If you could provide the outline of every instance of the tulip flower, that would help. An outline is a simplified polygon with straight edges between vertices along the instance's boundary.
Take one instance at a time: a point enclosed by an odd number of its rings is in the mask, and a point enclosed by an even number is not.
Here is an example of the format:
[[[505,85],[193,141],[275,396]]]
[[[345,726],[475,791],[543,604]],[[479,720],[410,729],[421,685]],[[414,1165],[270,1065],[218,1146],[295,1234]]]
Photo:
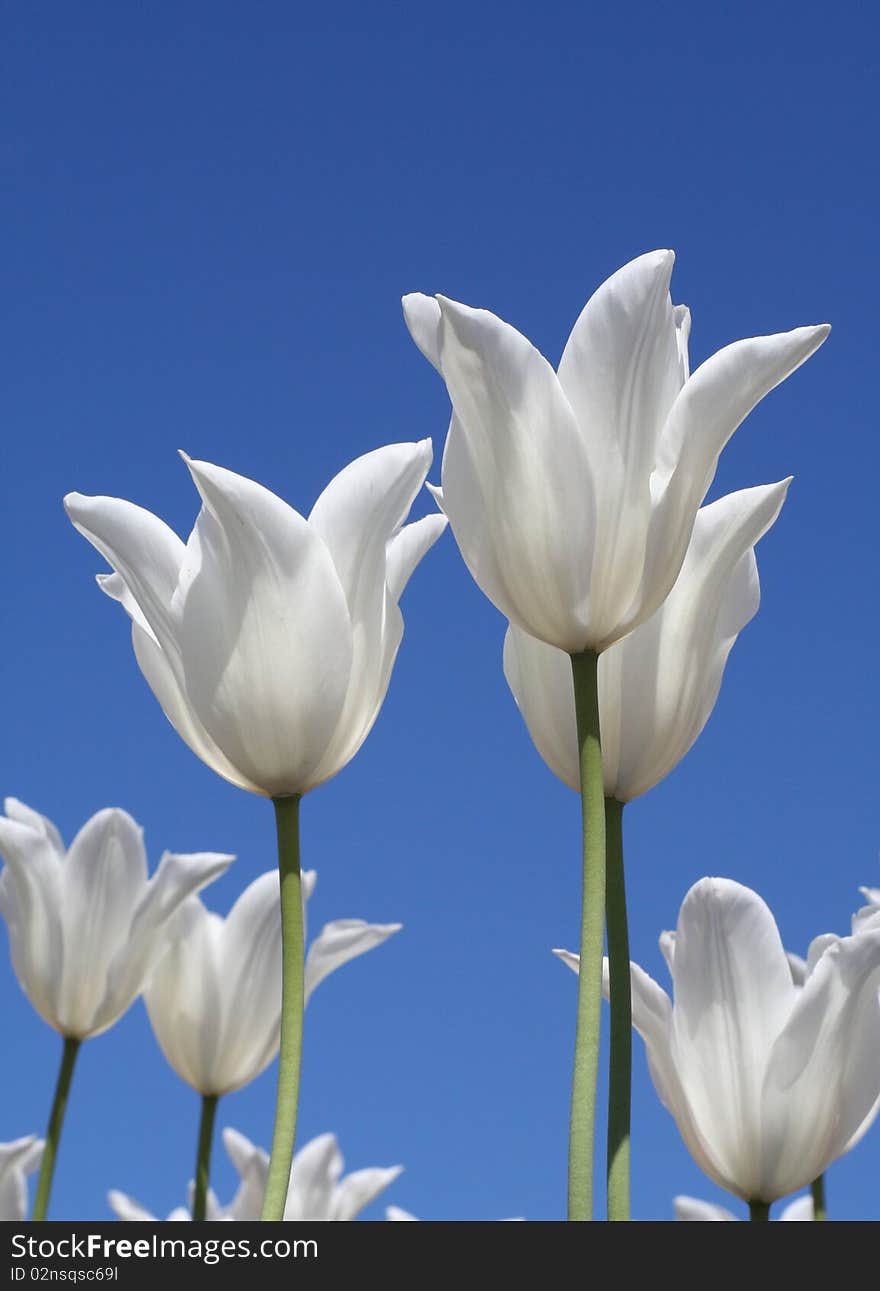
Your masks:
[[[67,851],[56,827],[50,820],[16,800],[8,797],[0,824],[0,856],[7,862],[0,878],[0,909],[8,928],[13,965],[20,985],[39,1014],[64,1038],[63,1056],[47,1135],[33,1218],[45,1218],[65,1107],[76,1058],[82,1041],[106,1031],[133,1003],[165,947],[165,928],[185,899],[223,872],[233,857],[212,853],[181,855],[165,852],[156,873],[149,880],[141,829],[127,813],[119,809],[100,810],[83,826]]]
[[[796,986],[772,913],[756,893],[728,879],[704,878],[690,889],[681,908],[676,935],[662,941],[675,988],[673,1001],[639,966],[632,964],[633,1025],[645,1042],[651,1075],[659,1097],[673,1116],[693,1158],[714,1182],[749,1203],[752,1219],[766,1219],[770,1203],[819,1179],[829,1164],[852,1147],[880,1095],[880,1067],[875,1059],[880,1045],[880,929],[829,940],[802,986]],[[576,972],[577,956],[557,952]]]
[[[379,714],[404,628],[398,601],[416,565],[442,532],[446,519],[434,514],[407,526],[404,522],[431,465],[431,441],[386,446],[352,461],[323,491],[307,519],[261,485],[217,466],[184,457],[203,504],[187,544],[153,514],[123,499],[68,494],[64,504],[73,523],[111,565],[115,573],[98,578],[103,591],[120,602],[132,620],[132,641],[138,663],[172,725],[198,757],[233,784],[273,799],[277,823],[283,935],[283,1020],[272,1172],[266,1194],[265,1219],[280,1218],[287,1192],[294,1143],[299,1084],[303,998],[303,947],[298,808],[302,795],[331,778],[354,757]]]
[[[738,1217],[722,1206],[686,1196],[677,1196],[674,1200],[675,1218],[679,1221],[737,1221]],[[815,1217],[812,1197],[808,1194],[799,1197],[789,1203],[778,1217],[780,1221],[813,1221]]]
[[[583,1220],[592,1216],[592,1165],[605,915],[605,833],[597,669],[599,655],[651,617],[669,594],[680,572],[697,514],[726,441],[755,405],[814,352],[829,333],[826,325],[734,342],[689,373],[689,310],[672,304],[669,287],[674,257],[672,251],[655,251],[628,263],[597,289],[576,322],[556,372],[522,334],[492,314],[438,296],[410,295],[402,304],[412,338],[445,381],[453,408],[437,497],[473,578],[491,601],[520,631],[568,654],[574,687],[583,821],[582,957],[573,1084],[569,1163],[569,1217]],[[626,1137],[621,1108],[610,1108],[609,1217],[628,1218],[628,1170],[612,1143]],[[610,937],[622,944],[625,932],[616,906],[607,912]],[[615,974],[614,995],[629,998],[628,985]]]
[[[158,1044],[175,1072],[201,1095],[202,1105],[193,1218],[205,1218],[213,1125],[219,1098],[247,1084],[263,1071],[278,1052],[281,1009],[281,930],[278,872],[269,870],[247,886],[226,918],[207,910],[198,897],[190,898],[180,909],[168,934],[169,948],[155,969],[143,995]],[[305,969],[305,1003],[321,980],[344,963],[378,945],[401,928],[400,924],[376,925],[360,920],[342,920],[326,925],[307,953]],[[316,882],[315,870],[302,873],[304,901],[310,897]]]
[[[610,1189],[627,1200],[631,1039],[623,850],[623,806],[660,782],[690,749],[709,717],[717,699],[727,658],[739,632],[757,612],[760,586],[753,546],[778,517],[790,480],[729,494],[698,511],[685,560],[672,591],[653,616],[599,656],[598,695],[605,805],[608,942],[612,991],[609,1110]],[[504,673],[537,749],[552,771],[577,792],[580,788],[580,755],[570,659],[564,652],[510,625],[504,643]]]
[[[289,1191],[282,1218],[291,1221],[351,1221],[399,1176],[403,1167],[362,1169],[343,1177],[343,1160],[335,1135],[328,1133],[316,1137],[297,1152],[293,1160]],[[224,1207],[211,1194],[206,1216],[210,1220],[252,1221],[259,1218],[269,1171],[269,1156],[234,1129],[226,1128],[222,1136],[227,1153],[240,1177],[239,1187],[231,1203]],[[155,1216],[123,1193],[113,1190],[107,1197],[118,1219],[155,1221]],[[189,1219],[190,1212],[182,1207],[171,1212],[168,1220]]]
[[[0,1220],[19,1222],[26,1219],[28,1208],[27,1178],[40,1166],[45,1143],[34,1136],[27,1136],[14,1141],[0,1144]]]

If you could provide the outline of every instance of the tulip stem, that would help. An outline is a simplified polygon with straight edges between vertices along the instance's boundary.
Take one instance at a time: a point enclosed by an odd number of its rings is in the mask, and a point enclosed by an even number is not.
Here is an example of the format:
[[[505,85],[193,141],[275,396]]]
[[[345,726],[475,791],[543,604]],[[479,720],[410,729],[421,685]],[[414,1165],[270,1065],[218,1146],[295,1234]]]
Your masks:
[[[210,1170],[211,1155],[215,1118],[219,1095],[202,1095],[196,1164],[195,1183],[192,1211],[192,1221],[205,1220]]]
[[[304,998],[304,940],[300,859],[299,820],[300,794],[273,799],[276,816],[279,865],[282,936],[282,1000],[280,1053],[274,1129],[262,1220],[282,1220],[284,1214],[295,1142],[300,1076]]]
[[[583,867],[581,935],[576,1039],[571,1104],[568,1180],[568,1218],[574,1222],[593,1219],[592,1201],[596,1095],[601,1017],[605,906],[605,817],[598,702],[598,653],[589,650],[571,655],[579,751],[583,834]]]
[[[607,1143],[607,1214],[610,1221],[630,1220],[630,1116],[631,1094],[632,1027],[630,964],[626,900],[622,825],[624,803],[614,798],[605,798],[606,855],[606,912],[610,991],[610,1052]]]
[[[815,1221],[827,1221],[827,1209],[825,1189],[825,1181],[824,1174],[820,1174],[813,1182],[811,1186],[811,1192],[813,1203],[814,1213],[813,1217]]]
[[[62,1057],[51,1110],[32,1214],[33,1221],[41,1221],[46,1219],[57,1155],[74,1067],[81,1043],[80,1038],[64,1037]]]
[[[751,1201],[749,1204],[749,1219],[752,1221],[769,1221],[769,1203],[761,1201]]]

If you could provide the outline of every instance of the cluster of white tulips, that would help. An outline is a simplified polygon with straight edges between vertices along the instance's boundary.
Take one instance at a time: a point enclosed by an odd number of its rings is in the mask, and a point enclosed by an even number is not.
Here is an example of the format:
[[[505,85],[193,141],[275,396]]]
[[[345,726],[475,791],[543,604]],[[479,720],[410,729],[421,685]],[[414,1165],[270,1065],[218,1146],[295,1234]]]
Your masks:
[[[521,333],[490,313],[441,297],[407,296],[403,311],[413,339],[445,381],[452,407],[439,486],[428,485],[439,513],[406,523],[432,462],[431,440],[386,446],[359,457],[330,482],[306,518],[263,486],[216,465],[184,459],[202,503],[186,543],[151,512],[120,498],[67,495],[69,519],[113,568],[97,582],[128,613],[137,663],[173,728],[201,759],[232,784],[273,801],[279,865],[249,885],[225,918],[207,909],[198,893],[231,864],[230,855],[166,853],[150,878],[139,826],[121,809],[103,810],[86,823],[68,850],[50,820],[11,798],[0,821],[0,900],[18,980],[41,1016],[63,1037],[62,1063],[45,1143],[29,1138],[0,1147],[0,1205],[10,1217],[24,1214],[27,1174],[40,1167],[33,1217],[45,1218],[75,1059],[82,1041],[109,1028],[142,993],[161,1053],[202,1100],[190,1202],[169,1219],[352,1219],[398,1176],[399,1167],[343,1173],[335,1136],[325,1133],[295,1151],[303,1007],[326,974],[389,937],[400,925],[344,920],[328,925],[305,952],[304,910],[316,876],[300,864],[299,803],[353,759],[379,714],[404,630],[399,602],[410,576],[448,523],[474,581],[508,621],[503,670],[534,744],[549,768],[582,798],[583,837],[580,952],[556,951],[578,974],[569,1153],[569,1219],[592,1220],[595,1112],[603,993],[610,1001],[607,1216],[629,1219],[631,1028],[642,1035],[655,1088],[704,1173],[765,1220],[774,1201],[809,1187],[779,1217],[823,1219],[823,1172],[866,1133],[880,1104],[880,892],[870,891],[848,937],[821,932],[804,961],[785,953],[774,918],[759,896],[730,878],[706,877],[685,895],[676,931],[661,936],[673,997],[629,961],[623,855],[623,807],[655,787],[692,747],[715,706],[729,650],[760,604],[755,547],[780,515],[791,480],[748,486],[703,506],[721,450],[753,407],[815,352],[830,331],[825,325],[733,342],[690,373],[688,310],[670,300],[671,251],[643,255],[618,271],[587,301],[555,370]],[[233,1201],[222,1206],[209,1186],[217,1100],[254,1079],[280,1053],[274,1131],[269,1155],[227,1127],[222,1141],[242,1181]],[[679,1219],[734,1219],[726,1209],[678,1196]],[[121,1219],[155,1218],[120,1191],[109,1202]],[[391,1206],[388,1219],[416,1218]]]

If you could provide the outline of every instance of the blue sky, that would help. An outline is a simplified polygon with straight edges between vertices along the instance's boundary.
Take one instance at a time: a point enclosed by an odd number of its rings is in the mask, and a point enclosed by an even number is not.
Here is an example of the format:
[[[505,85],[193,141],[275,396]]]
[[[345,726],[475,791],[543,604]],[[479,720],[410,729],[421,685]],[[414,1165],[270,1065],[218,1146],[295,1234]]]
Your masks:
[[[696,748],[668,780],[626,813],[633,957],[664,981],[656,940],[692,882],[708,872],[740,879],[767,898],[793,951],[826,929],[845,931],[862,883],[878,884],[875,314],[877,18],[866,5],[645,3],[330,4],[318,11],[275,1],[73,6],[48,3],[6,9],[4,52],[4,383],[0,531],[6,576],[0,685],[5,702],[0,787],[56,819],[67,839],[99,807],[122,805],[144,826],[152,865],[163,849],[233,851],[239,858],[206,899],[225,911],[248,880],[274,864],[272,809],[214,777],[175,737],[137,670],[124,616],[94,588],[101,561],[67,523],[59,500],[70,489],[132,498],[188,533],[197,501],[177,448],[259,479],[303,511],[346,461],[382,443],[433,435],[438,459],[449,413],[443,386],[408,338],[398,304],[405,291],[439,291],[508,318],[555,361],[587,295],[622,262],[659,245],[677,250],[673,297],[692,306],[695,362],[732,339],[829,319],[835,330],[819,354],[754,412],[725,451],[712,494],[795,475],[783,516],[759,549],[764,604],[734,650],[716,713]],[[548,952],[578,939],[579,806],[535,754],[501,676],[502,619],[475,589],[448,534],[422,564],[403,601],[407,632],[381,719],[355,762],[303,806],[304,863],[319,870],[311,926],[342,915],[405,923],[404,932],[324,983],[308,1012],[300,1140],[334,1129],[350,1166],[405,1164],[386,1198],[426,1218],[562,1217],[575,980]],[[197,1099],[163,1062],[139,1002],[113,1031],[87,1045],[77,1074],[53,1197],[55,1217],[107,1218],[106,1189],[125,1189],[162,1215],[183,1200],[194,1157]],[[60,1045],[0,964],[0,1001],[7,1035],[0,1140],[44,1129]],[[692,1163],[654,1094],[636,1041],[633,1214],[668,1219],[675,1192],[721,1199]],[[832,1214],[876,1219],[877,1128],[829,1177]],[[219,1121],[269,1145],[275,1069],[221,1104]],[[218,1151],[216,1187],[227,1199],[234,1177]]]

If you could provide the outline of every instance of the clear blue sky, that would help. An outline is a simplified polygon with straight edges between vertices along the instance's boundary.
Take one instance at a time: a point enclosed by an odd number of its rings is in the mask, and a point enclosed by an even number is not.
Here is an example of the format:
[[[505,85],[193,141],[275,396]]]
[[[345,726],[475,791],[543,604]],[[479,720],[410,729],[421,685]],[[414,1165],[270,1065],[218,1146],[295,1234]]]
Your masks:
[[[4,384],[0,510],[5,616],[0,662],[4,714],[0,787],[56,819],[67,839],[99,807],[124,805],[144,827],[152,865],[163,849],[235,851],[239,860],[206,898],[224,911],[248,880],[274,863],[272,809],[213,776],[173,734],[134,664],[126,618],[93,584],[103,562],[66,522],[60,499],[69,489],[133,498],[188,534],[197,500],[177,448],[257,478],[306,511],[328,478],[358,453],[387,442],[433,435],[438,458],[449,414],[443,386],[408,338],[398,304],[405,291],[439,292],[491,309],[521,327],[554,362],[587,295],[623,261],[660,245],[677,249],[673,297],[692,306],[694,361],[739,337],[830,319],[835,329],[823,350],[753,414],[725,452],[712,494],[795,475],[783,516],[759,549],[764,605],[735,648],[715,716],[694,751],[664,784],[627,812],[634,958],[664,981],[656,935],[673,924],[688,885],[710,872],[755,886],[775,909],[787,946],[802,953],[814,933],[847,929],[860,883],[878,884],[877,770],[876,61],[878,19],[867,5],[576,3],[329,4],[318,10],[275,1],[70,5],[5,6],[3,53]],[[334,1129],[350,1166],[405,1164],[387,1198],[425,1218],[562,1217],[575,982],[549,948],[577,944],[579,805],[535,754],[501,676],[502,619],[475,589],[448,534],[424,561],[405,596],[406,635],[384,711],[358,759],[304,804],[304,861],[320,873],[311,926],[342,915],[405,923],[403,933],[324,983],[309,1010],[300,1139]],[[163,1215],[182,1200],[194,1157],[196,1098],[164,1064],[139,1002],[116,1028],[83,1051],[54,1190],[56,1217],[108,1217],[106,1189],[123,1188]],[[0,1139],[43,1131],[60,1047],[0,962],[4,1034]],[[636,1041],[634,1214],[668,1219],[675,1192],[721,1199],[693,1164],[654,1094]],[[877,1218],[878,1128],[829,1179],[834,1214]],[[275,1068],[221,1105],[220,1120],[269,1145]],[[216,1187],[228,1199],[234,1178],[219,1150]]]

